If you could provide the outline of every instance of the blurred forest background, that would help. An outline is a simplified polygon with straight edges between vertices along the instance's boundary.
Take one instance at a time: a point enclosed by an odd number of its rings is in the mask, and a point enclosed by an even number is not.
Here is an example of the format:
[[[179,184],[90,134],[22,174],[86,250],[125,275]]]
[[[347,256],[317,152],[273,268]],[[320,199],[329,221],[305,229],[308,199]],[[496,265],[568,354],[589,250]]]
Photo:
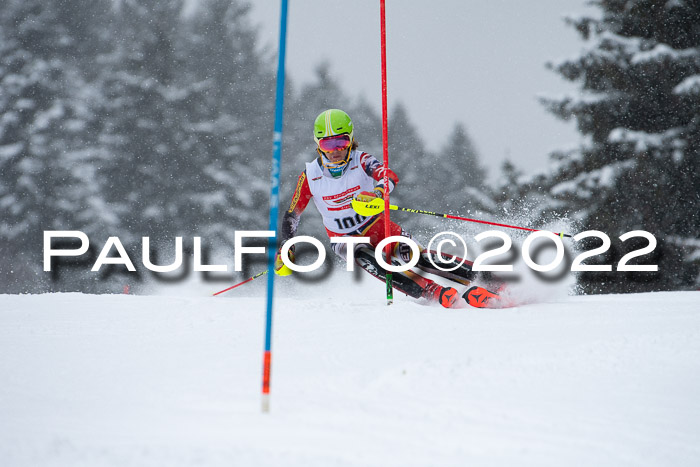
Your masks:
[[[95,274],[89,270],[108,237],[119,236],[142,276],[141,237],[149,236],[155,251],[173,252],[175,236],[200,237],[211,250],[231,252],[234,230],[267,229],[276,69],[275,51],[259,47],[248,3],[238,0],[201,0],[198,8],[183,13],[183,0],[142,1],[132,0],[0,0],[0,293],[59,291],[116,292],[135,275],[119,265]],[[586,293],[687,289],[700,288],[700,0],[595,0],[600,16],[569,18],[568,23],[580,33],[584,51],[570,60],[545,65],[580,88],[578,97],[542,99],[542,104],[561,119],[575,119],[585,142],[581,147],[553,152],[549,168],[525,177],[517,166],[517,154],[501,167],[491,167],[462,122],[444,122],[454,129],[443,147],[427,148],[403,105],[394,106],[389,113],[389,154],[401,182],[392,199],[400,205],[535,226],[566,218],[578,231],[594,229],[608,233],[614,246],[605,254],[593,257],[587,264],[615,264],[623,254],[646,245],[646,240],[619,242],[619,234],[639,229],[653,233],[659,242],[654,252],[639,259],[641,264],[659,264],[659,273],[581,273],[580,281]],[[311,128],[315,117],[325,108],[342,108],[353,118],[360,148],[381,158],[381,117],[378,104],[344,93],[327,64],[319,63],[314,83],[296,83],[287,78],[282,166],[281,209],[285,210],[303,163],[315,157]],[[59,274],[43,271],[43,234],[44,230],[79,230],[85,232],[96,250]],[[418,216],[405,216],[399,223],[425,239],[445,228]],[[318,236],[322,231],[319,215],[304,214],[301,232]],[[580,247],[590,249],[601,243],[582,241]],[[166,262],[167,256],[151,258],[158,265]]]

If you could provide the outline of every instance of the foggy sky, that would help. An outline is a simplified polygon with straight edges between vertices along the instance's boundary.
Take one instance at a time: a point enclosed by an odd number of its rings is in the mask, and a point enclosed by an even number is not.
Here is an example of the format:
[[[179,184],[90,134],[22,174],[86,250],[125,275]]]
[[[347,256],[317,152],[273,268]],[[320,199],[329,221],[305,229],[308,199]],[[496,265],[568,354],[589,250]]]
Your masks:
[[[573,122],[564,122],[547,113],[535,97],[540,94],[556,95],[577,93],[577,87],[545,68],[546,61],[576,56],[585,44],[575,31],[562,20],[567,14],[596,13],[584,0],[479,0],[408,1],[386,0],[388,98],[389,106],[400,100],[406,105],[412,120],[430,149],[438,149],[451,130],[454,121],[459,120],[466,125],[492,177],[507,156],[526,173],[546,169],[549,151],[575,145],[581,140]],[[332,72],[350,96],[364,95],[381,112],[381,85],[379,0],[289,0],[286,71],[297,85],[312,80],[316,66],[324,60],[330,62]],[[260,26],[260,42],[276,52],[279,38],[279,0],[253,0],[252,20]]]

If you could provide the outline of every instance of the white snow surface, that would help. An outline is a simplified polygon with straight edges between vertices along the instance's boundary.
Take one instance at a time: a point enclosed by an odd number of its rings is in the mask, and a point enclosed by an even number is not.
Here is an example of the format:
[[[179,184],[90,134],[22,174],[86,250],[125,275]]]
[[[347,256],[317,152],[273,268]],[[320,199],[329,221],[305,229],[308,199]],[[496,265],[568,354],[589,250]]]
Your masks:
[[[447,310],[398,296],[394,305],[386,307],[378,280],[374,290],[361,294],[356,287],[280,286],[275,302],[271,413],[260,413],[260,396],[265,304],[264,283],[219,296],[146,296],[63,294],[0,295],[0,458],[1,466],[468,466],[700,466],[700,291],[551,298],[550,302],[497,310]]]

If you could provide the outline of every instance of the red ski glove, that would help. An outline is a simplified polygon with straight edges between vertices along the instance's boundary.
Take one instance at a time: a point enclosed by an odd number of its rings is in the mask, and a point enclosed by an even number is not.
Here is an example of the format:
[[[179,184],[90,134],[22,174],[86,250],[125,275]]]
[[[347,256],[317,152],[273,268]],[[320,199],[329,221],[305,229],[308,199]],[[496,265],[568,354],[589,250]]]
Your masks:
[[[383,199],[384,195],[383,189],[380,187],[376,187],[372,192],[367,191],[363,191],[354,197],[359,201],[368,203],[372,201],[377,198]]]
[[[399,183],[399,177],[390,169],[386,169],[382,166],[376,169],[372,174],[372,178],[377,181],[383,181],[385,171],[387,172],[389,180],[395,184]]]

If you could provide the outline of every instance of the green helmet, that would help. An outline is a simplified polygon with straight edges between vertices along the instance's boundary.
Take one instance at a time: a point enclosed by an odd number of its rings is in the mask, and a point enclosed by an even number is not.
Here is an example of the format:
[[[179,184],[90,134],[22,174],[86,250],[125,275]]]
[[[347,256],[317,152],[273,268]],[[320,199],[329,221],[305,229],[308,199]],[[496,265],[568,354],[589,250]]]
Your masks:
[[[330,109],[321,113],[316,119],[314,123],[314,139],[318,145],[319,140],[326,137],[339,135],[342,134],[348,134],[352,142],[353,138],[353,124],[348,114],[341,110],[337,109]]]

